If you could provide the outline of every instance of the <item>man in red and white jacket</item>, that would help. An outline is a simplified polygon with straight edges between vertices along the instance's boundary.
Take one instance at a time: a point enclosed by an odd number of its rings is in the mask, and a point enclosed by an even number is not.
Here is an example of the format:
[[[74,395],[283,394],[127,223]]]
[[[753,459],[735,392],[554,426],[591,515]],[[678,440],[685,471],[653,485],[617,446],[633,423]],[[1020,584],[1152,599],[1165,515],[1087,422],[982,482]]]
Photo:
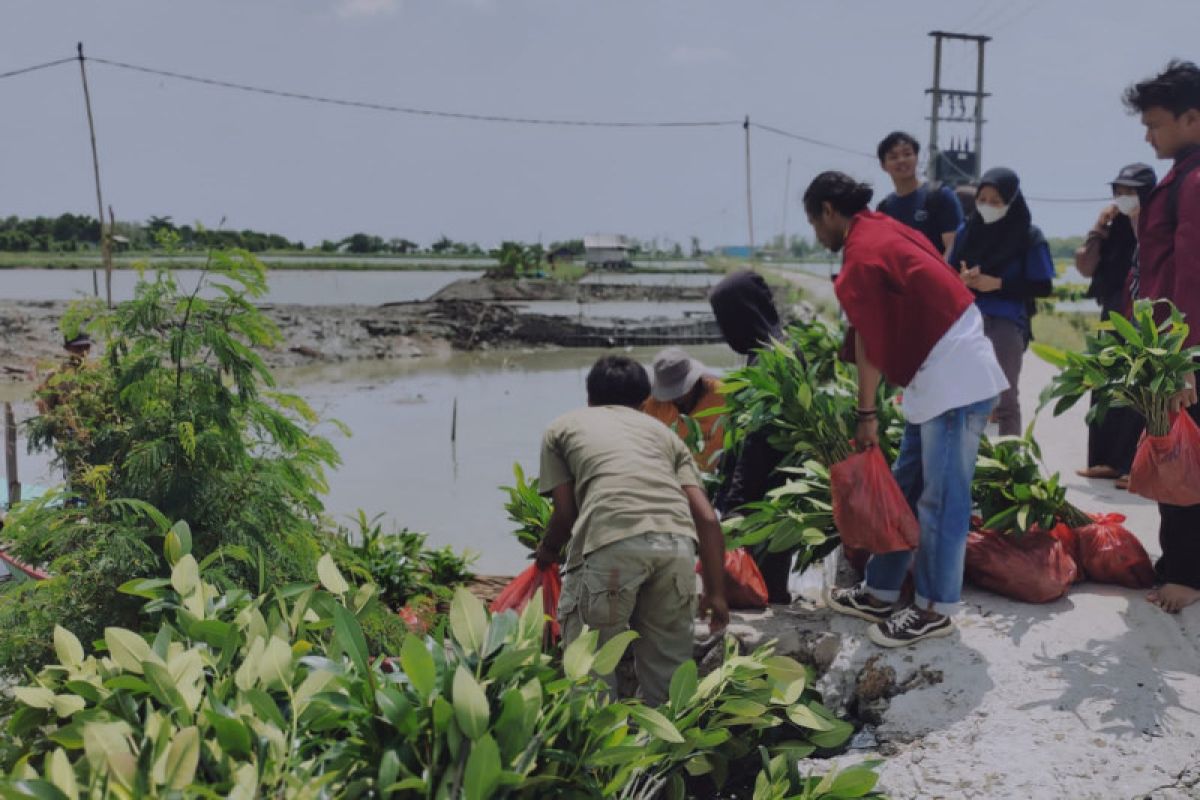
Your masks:
[[[1152,191],[1137,216],[1138,256],[1130,285],[1134,298],[1168,299],[1185,314],[1190,330],[1186,346],[1200,345],[1200,67],[1190,62],[1172,61],[1161,74],[1127,88],[1123,101],[1133,113],[1139,113],[1147,131],[1146,137],[1159,159],[1172,159],[1175,164]],[[1155,568],[1162,585],[1149,593],[1148,599],[1170,613],[1200,600],[1200,506],[1181,507],[1160,503],[1160,543],[1163,552]],[[1187,388],[1172,400],[1172,411],[1185,410],[1200,422],[1194,373]]]
[[[904,389],[903,406],[907,422],[893,473],[920,522],[920,539],[915,555],[916,604],[903,608],[895,607],[914,555],[910,550],[871,556],[862,585],[831,591],[826,599],[833,610],[873,621],[868,637],[881,646],[900,646],[953,632],[952,614],[960,600],[966,543],[972,505],[971,488],[980,438],[999,394],[1009,387],[970,290],[923,235],[884,215],[866,210],[873,190],[840,172],[826,172],[816,177],[804,194],[805,209],[819,241],[832,251],[843,251],[843,263],[834,289],[851,327],[858,376],[858,422],[855,439],[860,450],[879,445],[875,404],[881,378]]]

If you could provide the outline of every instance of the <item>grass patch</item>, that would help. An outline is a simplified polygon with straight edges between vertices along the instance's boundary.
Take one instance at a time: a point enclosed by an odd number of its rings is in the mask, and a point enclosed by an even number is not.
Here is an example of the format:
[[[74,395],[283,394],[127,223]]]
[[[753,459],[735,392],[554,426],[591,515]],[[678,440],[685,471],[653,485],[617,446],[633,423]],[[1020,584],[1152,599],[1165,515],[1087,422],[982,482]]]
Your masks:
[[[1080,351],[1084,348],[1085,335],[1096,330],[1100,322],[1099,316],[1094,314],[1055,312],[1043,312],[1033,317],[1032,325],[1034,340],[1065,350]]]

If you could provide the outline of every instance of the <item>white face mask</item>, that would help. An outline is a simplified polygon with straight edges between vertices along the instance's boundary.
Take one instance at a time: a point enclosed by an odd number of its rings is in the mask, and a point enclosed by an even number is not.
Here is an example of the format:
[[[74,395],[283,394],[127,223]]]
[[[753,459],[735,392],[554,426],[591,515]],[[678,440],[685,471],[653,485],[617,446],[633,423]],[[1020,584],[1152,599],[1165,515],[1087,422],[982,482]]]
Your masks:
[[[1003,218],[1007,213],[1009,209],[1010,205],[994,206],[983,203],[977,204],[977,210],[984,224],[992,224]]]
[[[1140,206],[1140,200],[1138,195],[1122,195],[1114,197],[1114,203],[1120,213],[1130,217]]]

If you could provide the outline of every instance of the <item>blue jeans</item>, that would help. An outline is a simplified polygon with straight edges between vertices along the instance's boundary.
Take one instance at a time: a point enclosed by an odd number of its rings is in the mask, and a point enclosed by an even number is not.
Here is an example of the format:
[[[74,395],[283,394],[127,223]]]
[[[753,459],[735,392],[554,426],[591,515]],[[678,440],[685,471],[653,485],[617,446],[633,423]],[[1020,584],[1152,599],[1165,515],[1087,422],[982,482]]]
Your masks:
[[[972,509],[971,488],[980,440],[997,398],[992,398],[969,405],[952,409],[920,425],[907,424],[892,473],[916,514],[920,527],[915,573],[917,606],[944,614],[952,614],[960,600],[966,542]],[[914,555],[912,550],[871,556],[866,569],[866,584],[872,596],[887,602],[896,602]]]

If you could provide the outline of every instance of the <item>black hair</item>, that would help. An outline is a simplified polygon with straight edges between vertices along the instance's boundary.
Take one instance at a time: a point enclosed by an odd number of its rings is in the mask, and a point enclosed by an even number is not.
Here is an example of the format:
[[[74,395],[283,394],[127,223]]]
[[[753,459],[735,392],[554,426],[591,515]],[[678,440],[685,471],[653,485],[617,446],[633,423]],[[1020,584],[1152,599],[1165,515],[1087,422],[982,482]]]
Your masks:
[[[1200,110],[1200,68],[1193,62],[1175,59],[1169,62],[1165,70],[1157,76],[1132,85],[1125,90],[1123,97],[1124,103],[1131,113],[1143,112],[1152,107],[1161,107],[1167,109],[1176,117],[1192,109]]]
[[[636,361],[625,356],[603,356],[596,361],[589,372],[586,383],[589,404],[595,406],[614,405],[638,408],[650,393],[650,382],[646,369]]]
[[[809,217],[818,217],[821,213],[824,202],[829,202],[835,211],[849,218],[867,207],[873,194],[872,188],[867,184],[858,182],[846,174],[835,171],[821,172],[810,184],[802,197],[805,209]]]
[[[885,159],[888,152],[898,145],[903,144],[907,144],[911,146],[915,155],[919,155],[920,149],[920,143],[911,135],[902,131],[893,131],[881,140],[877,148],[877,155],[881,166],[885,163]]]

